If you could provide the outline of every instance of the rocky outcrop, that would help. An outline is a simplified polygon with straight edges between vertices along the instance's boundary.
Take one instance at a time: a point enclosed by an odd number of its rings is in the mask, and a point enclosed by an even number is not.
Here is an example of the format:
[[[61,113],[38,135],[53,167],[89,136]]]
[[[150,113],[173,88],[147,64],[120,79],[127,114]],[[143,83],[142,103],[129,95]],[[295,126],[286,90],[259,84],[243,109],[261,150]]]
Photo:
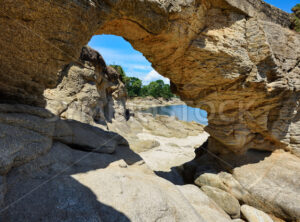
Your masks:
[[[0,209],[0,221],[71,221],[75,222],[90,221],[104,222],[119,221],[186,221],[205,222],[201,215],[205,211],[196,211],[179,190],[171,183],[157,176],[142,162],[141,158],[125,147],[119,147],[114,155],[89,153],[73,150],[69,147],[60,143],[55,143],[53,147],[49,153],[33,161],[11,171],[7,178],[8,188],[6,195],[6,207]],[[229,217],[210,202],[216,208],[210,210],[212,215],[215,209],[218,214],[210,217]],[[202,194],[203,201],[209,202],[209,199]]]
[[[118,130],[125,134],[129,133],[129,137],[140,132],[151,131],[156,132],[159,127],[167,131],[158,133],[175,143],[174,136],[179,135],[177,128],[183,128],[180,135],[181,139],[196,136],[203,131],[203,126],[195,123],[188,123],[164,116],[152,117],[146,114],[134,115],[127,123],[125,110],[126,92],[117,72],[111,68],[106,66],[99,53],[84,46],[79,60],[66,66],[59,74],[58,86],[54,89],[48,89],[44,93],[47,104],[46,109],[27,105],[13,104],[0,104],[0,116],[2,132],[0,162],[0,221],[60,221],[64,220],[75,221],[190,221],[207,221],[203,216],[211,221],[216,218],[220,221],[230,221],[228,215],[196,187],[194,187],[199,195],[188,201],[182,191],[173,184],[155,174],[153,170],[153,160],[149,168],[145,163],[151,163],[150,158],[144,161],[130,149],[126,140],[118,134],[102,130],[103,127]],[[185,159],[175,159],[179,165],[194,158],[194,155],[187,157],[181,152]],[[187,142],[190,153],[194,154],[193,143],[199,144],[200,140]],[[148,140],[150,145],[150,149],[161,144],[155,140]],[[143,139],[139,145],[147,150],[147,144]],[[194,202],[208,204],[200,209]],[[208,214],[204,211],[211,206],[215,207]],[[169,160],[165,165],[169,168],[173,165]],[[166,169],[160,164],[158,170]],[[137,135],[134,141],[139,142]],[[169,125],[168,129],[165,124]]]
[[[258,163],[250,164],[235,168],[233,172],[233,175],[247,191],[251,194],[252,198],[247,201],[253,206],[254,205],[268,213],[270,213],[283,219],[292,221],[300,218],[299,187],[300,176],[299,171],[300,163],[300,159],[288,153],[277,152]],[[257,203],[261,201],[261,204]]]
[[[44,95],[47,103],[46,108],[53,113],[63,119],[71,119],[92,125],[105,127],[108,122],[112,122],[113,119],[117,119],[121,121],[126,119],[126,104],[127,94],[125,86],[121,80],[118,72],[113,67],[107,67],[101,55],[96,51],[86,46],[81,49],[82,51],[79,60],[65,66],[59,74],[59,79],[57,87],[54,89],[49,89],[45,90]]]
[[[216,178],[205,180],[199,179],[199,187],[211,186],[222,193],[221,197],[230,196],[241,202],[287,221],[299,221],[299,158],[283,151],[271,153],[246,150],[253,149],[273,151],[280,148],[299,154],[299,85],[300,35],[289,29],[289,15],[258,0],[181,0],[156,0],[54,1],[4,0],[0,6],[1,47],[0,92],[1,99],[0,112],[0,148],[0,204],[4,203],[0,211],[1,221],[37,221],[41,220],[104,221],[205,221],[225,217],[224,222],[230,218],[203,193],[187,200],[191,194],[185,190],[181,192],[172,184],[158,177],[130,150],[122,137],[117,134],[101,130],[100,125],[109,124],[110,118],[105,115],[105,108],[123,103],[124,94],[116,72],[105,65],[99,54],[87,48],[81,51],[93,34],[113,34],[122,36],[147,57],[157,71],[171,80],[172,90],[182,98],[188,105],[205,109],[208,113],[209,124],[205,129],[211,136],[207,145],[197,155],[198,159],[182,166],[185,179],[192,181],[207,172],[217,174]],[[207,215],[200,216],[205,208],[194,206],[196,202],[214,205]],[[243,207],[242,212],[248,220],[252,220],[255,210]],[[173,137],[174,131],[165,126],[158,136]],[[144,120],[138,123],[151,129],[157,128],[157,122]],[[164,120],[167,125],[178,129],[182,124]],[[232,172],[233,178],[218,173],[225,170]],[[112,95],[120,93],[110,100],[106,98],[108,90]],[[59,116],[58,117],[47,111],[44,106]],[[108,80],[113,83],[102,85]],[[218,204],[228,201],[224,198]],[[119,109],[123,117],[124,109]],[[230,213],[234,218],[236,211]],[[84,151],[75,151],[69,147]]]
[[[54,141],[59,141],[75,148],[90,151],[108,153],[113,153],[118,145],[124,145],[128,144],[124,138],[117,134],[105,131],[99,128],[78,122],[79,121],[62,120],[45,109],[23,105],[0,104],[1,136],[0,145],[1,149],[0,162],[0,175],[4,175],[13,167],[19,166],[49,152]]]
[[[199,146],[203,144],[206,139],[208,135],[204,131],[204,126],[198,123],[194,122],[186,122],[179,120],[175,117],[164,116],[162,115],[157,115],[155,118],[152,114],[136,112],[135,111],[128,121],[124,122],[120,121],[114,121],[108,124],[108,128],[112,131],[117,133],[121,135],[128,140],[130,145],[131,149],[138,153],[142,152],[160,145],[160,141],[166,142],[167,139],[169,142],[175,141],[179,143],[179,140],[182,139],[183,141],[189,137],[193,138],[199,137],[199,141],[191,142],[194,144]],[[198,135],[203,134],[203,138]]]
[[[287,221],[298,221],[300,217],[299,188],[298,184],[300,180],[300,176],[299,172],[300,162],[299,158],[289,153],[281,150],[272,153],[268,152],[254,151],[249,151],[242,155],[236,156],[230,155],[216,156],[207,154],[192,162],[196,161],[194,174],[195,184],[202,188],[210,186],[222,190],[235,197],[241,203],[249,205],[270,215],[276,221],[281,221],[280,219]],[[250,222],[250,220],[245,214],[249,213],[249,217],[255,216],[255,209],[246,209],[241,211]],[[223,171],[225,170],[232,172],[232,175]],[[191,171],[186,165],[186,170]],[[192,163],[189,163],[191,169]]]
[[[206,222],[227,222],[231,221],[230,217],[213,201],[194,185],[185,185],[183,186],[178,186],[179,189],[183,194],[191,203],[195,209],[203,218]]]
[[[232,175],[228,173],[224,172],[221,172],[217,174],[215,173],[204,173],[200,175],[200,176],[196,178],[195,183],[197,185],[200,187],[204,186],[208,186],[217,188],[227,192],[232,195],[240,201],[243,202],[247,202],[247,198],[249,198],[249,194]]]
[[[82,46],[88,42],[92,35],[103,34],[113,34],[122,36],[147,57],[157,71],[171,80],[173,91],[191,106],[203,108],[208,111],[209,126],[205,129],[212,135],[209,142],[210,149],[216,153],[243,152],[249,148],[273,150],[278,148],[293,149],[297,154],[299,145],[298,115],[299,105],[299,50],[300,36],[289,29],[289,15],[259,0],[228,0],[178,1],[174,0],[162,1],[110,1],[28,1],[18,0],[13,2],[5,0],[0,8],[1,28],[2,32],[0,52],[1,56],[0,88],[2,101],[14,101],[43,106],[45,102],[42,95],[44,88],[55,86],[58,69],[66,64],[77,61]]]
[[[148,166],[160,176],[171,181],[175,184],[184,184],[184,182],[177,167],[195,158],[195,147],[198,147],[206,141],[209,135],[203,130],[204,126],[195,122],[187,122],[181,121],[174,117],[157,115],[155,118],[153,115],[135,111],[127,122],[114,121],[113,124],[108,124],[109,129],[122,135],[128,142],[130,146],[130,149],[139,154]]]
[[[144,160],[130,149],[125,140],[117,134],[105,131],[97,127],[74,120],[66,120],[54,115],[45,109],[26,105],[18,105],[2,104],[0,108],[1,112],[1,124],[13,127],[13,131],[1,131],[4,136],[1,155],[0,188],[0,221],[7,221],[100,221],[187,221],[230,221],[229,216],[195,186],[189,191],[183,188],[179,187],[158,176],[154,172],[147,164],[150,158]],[[196,128],[203,134],[203,127],[199,124],[182,122],[169,117],[169,121],[173,121],[175,126],[186,127],[186,137],[189,131],[194,134]],[[128,125],[137,133],[140,127],[132,127],[129,120]],[[191,200],[185,198],[196,191],[196,195]],[[29,135],[15,134],[20,131],[28,132]],[[188,160],[177,159],[181,164],[186,161],[192,159],[193,155]],[[171,141],[176,142],[173,137],[165,137]],[[194,154],[193,147],[190,147],[189,152]],[[38,138],[47,138],[47,143]],[[171,167],[172,163],[162,163]],[[167,121],[167,116],[161,119]],[[187,145],[192,141],[186,141]],[[156,124],[160,123],[157,118]],[[164,125],[164,121],[159,124]],[[202,206],[197,206],[200,202]],[[160,166],[160,170],[164,169]]]

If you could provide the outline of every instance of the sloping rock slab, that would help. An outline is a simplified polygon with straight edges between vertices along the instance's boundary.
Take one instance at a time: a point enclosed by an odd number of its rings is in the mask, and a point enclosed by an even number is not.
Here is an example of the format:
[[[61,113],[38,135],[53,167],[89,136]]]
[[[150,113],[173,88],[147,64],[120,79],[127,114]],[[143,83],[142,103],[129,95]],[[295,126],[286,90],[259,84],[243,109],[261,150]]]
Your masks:
[[[238,167],[233,170],[233,175],[241,185],[249,191],[253,198],[263,203],[260,207],[264,211],[275,215],[286,220],[293,220],[300,219],[300,159],[289,153],[277,151],[270,156],[259,162]]]
[[[141,165],[140,158],[126,147],[118,149],[115,155],[88,153],[72,149],[60,143],[56,143],[49,153],[11,171],[7,178],[8,188],[5,200],[5,207],[0,210],[0,221],[43,221],[50,222],[57,221],[80,222],[84,221],[107,222],[151,222],[156,221],[175,222],[201,222],[205,221],[194,209],[189,202],[173,184],[157,176],[145,165]],[[128,159],[135,156],[135,164],[127,165]]]
[[[45,110],[38,108],[28,106],[16,105],[0,104],[0,174],[4,174],[8,172],[11,167],[19,165],[29,161],[50,150],[52,146],[52,137],[55,127],[55,123],[45,119],[51,116],[51,114]],[[27,113],[32,111],[32,114]]]
[[[185,185],[183,186],[178,186],[179,189],[189,201],[193,206],[198,213],[204,218],[206,222],[230,222],[231,220],[229,216],[212,200],[200,189],[197,187],[193,185]]]
[[[116,133],[105,131],[99,128],[73,120],[62,120],[55,116],[45,109],[24,105],[20,105],[0,104],[0,176],[8,173],[11,168],[18,166],[34,159],[48,152],[51,148],[54,141],[59,141],[63,143],[71,145],[74,148],[81,149],[87,151],[106,153],[113,153],[118,145],[128,145],[128,142],[122,137]]]

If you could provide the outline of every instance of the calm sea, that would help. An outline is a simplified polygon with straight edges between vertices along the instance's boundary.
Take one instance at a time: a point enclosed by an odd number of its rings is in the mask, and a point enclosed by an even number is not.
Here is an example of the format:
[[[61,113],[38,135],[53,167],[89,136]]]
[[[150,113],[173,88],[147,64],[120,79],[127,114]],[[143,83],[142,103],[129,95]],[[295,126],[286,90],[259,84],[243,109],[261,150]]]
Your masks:
[[[158,115],[162,115],[175,116],[180,120],[186,121],[189,122],[194,121],[204,125],[208,125],[207,119],[207,115],[206,111],[196,108],[190,107],[186,105],[173,105],[169,106],[153,107],[143,110],[141,110],[141,112],[154,114],[154,116]]]

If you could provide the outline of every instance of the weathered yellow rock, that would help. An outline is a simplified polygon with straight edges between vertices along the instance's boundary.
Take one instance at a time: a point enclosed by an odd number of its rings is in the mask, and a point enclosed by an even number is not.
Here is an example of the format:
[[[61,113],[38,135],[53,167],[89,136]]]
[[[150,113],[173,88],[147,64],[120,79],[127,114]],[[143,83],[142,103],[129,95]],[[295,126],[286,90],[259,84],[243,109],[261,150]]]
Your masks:
[[[107,122],[111,122],[114,119],[121,121],[126,119],[126,104],[127,94],[125,86],[116,70],[111,67],[107,67],[101,55],[96,51],[85,45],[82,50],[80,59],[65,66],[63,70],[59,74],[59,79],[57,87],[53,89],[48,89],[44,91],[44,96],[47,102],[46,108],[56,115],[64,119],[71,119],[100,127],[107,127]]]
[[[211,134],[209,148],[216,153],[241,152],[251,148],[267,150],[273,150],[278,148],[293,149],[295,153],[299,153],[299,108],[300,70],[299,66],[300,50],[300,35],[288,29],[289,23],[289,15],[259,0],[195,0],[140,0],[124,1],[120,0],[92,1],[57,1],[4,0],[0,7],[0,25],[2,33],[0,44],[1,65],[0,78],[0,91],[2,100],[14,101],[30,104],[44,105],[42,94],[45,87],[55,87],[57,71],[64,65],[77,60],[82,46],[95,34],[112,34],[122,36],[145,55],[159,73],[171,79],[173,91],[179,95],[188,105],[202,108],[208,111],[209,126],[205,130]]]

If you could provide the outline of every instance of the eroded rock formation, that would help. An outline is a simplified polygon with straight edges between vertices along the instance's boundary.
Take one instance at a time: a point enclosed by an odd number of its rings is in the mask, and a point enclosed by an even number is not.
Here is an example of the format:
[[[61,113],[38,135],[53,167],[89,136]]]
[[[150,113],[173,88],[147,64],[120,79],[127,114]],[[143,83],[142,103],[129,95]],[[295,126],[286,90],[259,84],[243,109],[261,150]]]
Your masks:
[[[59,141],[72,147],[83,150],[105,153],[113,153],[118,145],[128,145],[127,141],[119,135],[112,132],[107,132],[107,123],[112,121],[115,117],[118,121],[126,121],[126,105],[125,105],[127,94],[124,84],[120,80],[120,75],[112,68],[107,66],[99,53],[88,47],[83,47],[80,57],[77,61],[65,66],[63,70],[59,73],[58,84],[56,88],[45,90],[44,95],[47,102],[46,109],[27,105],[0,103],[0,121],[1,137],[0,144],[1,148],[0,163],[0,174],[5,174],[12,168],[21,165],[34,159],[48,152],[52,146],[54,141]]]
[[[108,122],[112,122],[113,118],[119,121],[126,121],[126,104],[127,94],[125,86],[121,80],[120,76],[114,68],[106,66],[105,62],[100,54],[96,51],[87,46],[82,48],[80,59],[65,66],[59,74],[59,80],[56,88],[45,90],[44,95],[47,103],[46,108],[54,114],[64,119],[71,119],[100,127],[106,128]]]
[[[226,155],[217,158],[212,161],[210,156],[203,156],[199,159],[195,174],[195,184],[202,188],[211,187],[222,190],[232,195],[242,203],[246,203],[267,213],[288,221],[299,221],[300,216],[299,214],[300,210],[299,205],[300,204],[299,189],[300,174],[298,173],[300,165],[298,158],[288,152],[284,152],[279,150],[272,153],[268,152],[263,152],[251,150],[240,156]],[[227,168],[228,171],[232,172],[232,175],[223,171],[222,169]],[[242,213],[245,214],[241,208]]]
[[[1,134],[0,145],[1,149],[0,162],[0,175],[6,174],[11,168],[19,166],[36,158],[48,152],[51,148],[53,144],[53,141],[59,141],[72,147],[83,150],[104,153],[113,153],[118,145],[126,145],[127,141],[119,135],[112,132],[108,132],[96,127],[73,120],[63,120],[44,109],[26,105],[0,104],[0,118],[1,122],[0,127]]]
[[[273,150],[278,148],[293,149],[295,153],[299,152],[299,72],[300,36],[289,29],[289,15],[259,0],[195,0],[141,1],[137,0],[127,1],[98,1],[47,1],[41,0],[35,1],[23,0],[11,1],[5,0],[0,7],[0,14],[2,34],[0,52],[1,58],[0,88],[2,101],[13,101],[43,106],[45,102],[42,95],[44,88],[55,86],[58,69],[71,62],[77,61],[82,46],[88,42],[92,35],[103,34],[113,34],[122,36],[146,56],[158,72],[171,79],[173,90],[189,105],[202,108],[208,111],[209,124],[206,130],[210,133],[210,149],[216,153],[241,152],[251,148]]]
[[[0,44],[0,93],[1,97],[0,112],[0,220],[7,221],[86,221],[221,221],[230,221],[241,214],[250,221],[256,220],[258,215],[266,221],[276,217],[289,221],[299,221],[299,158],[285,151],[270,152],[249,151],[239,156],[225,153],[232,152],[241,153],[251,148],[269,150],[280,148],[290,149],[299,154],[299,35],[289,29],[289,15],[258,0],[145,0],[108,0],[102,1],[66,0],[54,1],[4,0],[0,6],[0,17],[2,32]],[[206,129],[211,135],[208,146],[210,150],[200,150],[196,159],[182,167],[182,172],[199,186],[206,194],[193,185],[178,187],[156,176],[139,156],[130,150],[125,140],[117,134],[104,131],[91,125],[110,120],[100,108],[111,105],[125,95],[117,95],[110,104],[107,97],[119,91],[121,85],[115,72],[107,67],[98,53],[87,48],[81,49],[93,35],[103,33],[120,35],[126,38],[152,62],[155,69],[163,75],[171,79],[173,90],[190,105],[208,110],[209,125]],[[157,128],[155,120],[150,126],[146,121],[139,124]],[[178,124],[172,122],[172,128],[181,128]],[[53,88],[58,83],[58,87],[44,92],[44,88]],[[46,111],[45,106],[59,116]],[[82,109],[73,115],[79,105]],[[82,151],[92,151],[101,153],[88,153]],[[169,135],[167,129],[164,134]],[[217,156],[212,151],[221,155]]]

